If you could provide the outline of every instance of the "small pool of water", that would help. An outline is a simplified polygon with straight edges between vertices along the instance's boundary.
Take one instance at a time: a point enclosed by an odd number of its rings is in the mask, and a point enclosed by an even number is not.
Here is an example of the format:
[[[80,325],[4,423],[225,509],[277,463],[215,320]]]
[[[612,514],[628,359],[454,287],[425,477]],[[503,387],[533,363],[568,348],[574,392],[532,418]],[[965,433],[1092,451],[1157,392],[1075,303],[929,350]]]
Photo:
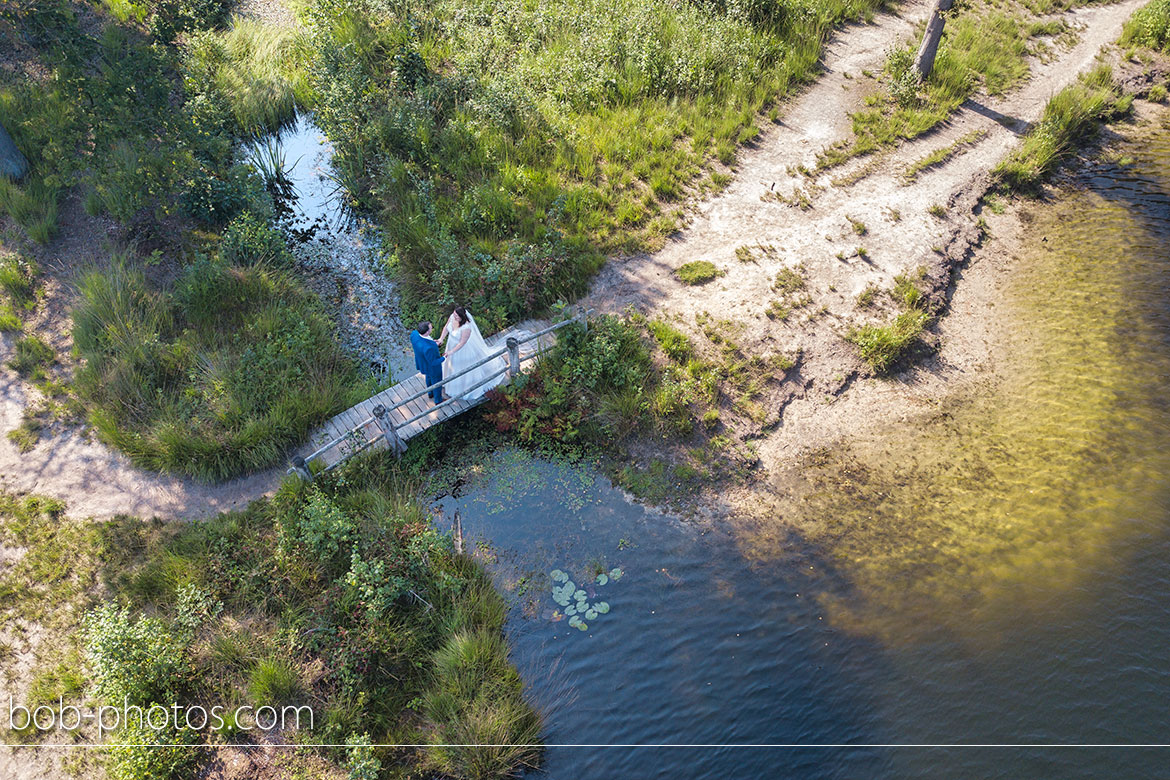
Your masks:
[[[342,344],[366,367],[382,376],[388,370],[391,383],[416,373],[409,341],[409,326],[404,326],[399,315],[399,296],[385,260],[382,243],[375,226],[349,209],[345,197],[332,177],[332,147],[310,116],[303,114],[276,139],[283,154],[287,176],[296,195],[289,223],[293,231],[306,237],[293,248],[310,284],[335,310]]]
[[[590,469],[509,451],[497,453],[466,491],[439,502],[446,518],[456,512],[513,605],[507,629],[517,663],[547,721],[545,774],[549,778],[906,777],[1166,777],[1167,750],[1042,747],[1074,743],[1165,743],[1170,725],[1170,406],[1170,132],[1122,148],[1134,163],[1092,162],[1069,183],[1080,191],[1031,208],[1035,239],[1004,295],[1006,379],[986,395],[951,400],[935,416],[845,447],[809,464],[806,483],[773,529],[706,531],[635,505]],[[580,631],[559,618],[549,575],[555,568],[592,587],[586,602],[605,601],[611,608]],[[860,747],[887,744],[1033,744],[1041,747]],[[594,575],[618,568],[622,577],[600,586]],[[573,747],[612,744],[675,747]]]

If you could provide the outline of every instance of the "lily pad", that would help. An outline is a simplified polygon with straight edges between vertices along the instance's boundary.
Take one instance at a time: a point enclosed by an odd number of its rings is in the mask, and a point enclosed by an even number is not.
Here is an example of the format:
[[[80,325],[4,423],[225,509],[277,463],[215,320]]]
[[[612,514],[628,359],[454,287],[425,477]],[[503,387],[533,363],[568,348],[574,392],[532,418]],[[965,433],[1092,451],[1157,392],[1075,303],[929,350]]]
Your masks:
[[[588,629],[588,624],[581,620],[576,626],[579,630],[583,632]]]
[[[604,574],[597,575],[596,582],[599,586],[603,586],[607,584],[609,580],[608,574]]]
[[[585,613],[585,618],[588,620],[593,620],[597,618],[599,613],[593,609],[588,609]]]
[[[582,622],[580,616],[572,616],[569,621],[569,625],[575,628],[579,626]]]
[[[558,569],[554,569],[549,575],[553,582],[562,583],[566,582],[569,578],[565,571]]]
[[[577,614],[578,610],[574,605],[570,605],[565,607],[565,614],[569,616],[573,616]]]
[[[607,614],[610,610],[610,605],[606,602],[602,601],[593,605],[592,610],[600,614]]]
[[[618,568],[613,568],[609,573],[609,578],[615,581],[619,581],[623,575],[622,569]]]
[[[554,600],[558,605],[562,607],[566,607],[570,604],[570,600],[564,596],[558,595],[554,596]]]
[[[574,592],[574,599],[578,601],[582,601],[586,599],[588,594],[583,590],[579,589]]]

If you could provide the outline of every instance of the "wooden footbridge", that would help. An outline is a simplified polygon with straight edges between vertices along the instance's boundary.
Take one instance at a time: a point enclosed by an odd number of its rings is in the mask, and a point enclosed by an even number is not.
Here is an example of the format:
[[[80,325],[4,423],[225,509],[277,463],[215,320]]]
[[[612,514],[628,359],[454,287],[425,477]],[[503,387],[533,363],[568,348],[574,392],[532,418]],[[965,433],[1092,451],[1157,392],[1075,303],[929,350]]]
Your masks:
[[[310,454],[294,457],[288,472],[310,482],[317,475],[335,468],[351,457],[366,450],[390,448],[398,457],[407,449],[407,442],[424,431],[487,401],[483,396],[475,400],[452,398],[435,405],[429,393],[485,365],[500,365],[482,384],[490,384],[503,374],[508,380],[522,372],[526,364],[556,343],[555,331],[574,322],[587,323],[587,311],[576,316],[553,324],[540,320],[526,321],[484,339],[491,353],[481,361],[433,385],[427,386],[422,375],[417,373],[365,400],[332,418],[310,436],[310,446],[317,447]]]

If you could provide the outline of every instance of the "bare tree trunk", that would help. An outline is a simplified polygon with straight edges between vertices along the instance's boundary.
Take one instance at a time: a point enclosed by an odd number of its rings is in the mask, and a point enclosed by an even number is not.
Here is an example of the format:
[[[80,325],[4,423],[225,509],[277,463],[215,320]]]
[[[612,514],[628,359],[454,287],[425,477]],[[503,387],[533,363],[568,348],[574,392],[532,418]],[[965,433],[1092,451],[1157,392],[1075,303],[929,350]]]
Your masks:
[[[929,76],[933,67],[944,28],[945,20],[944,13],[950,10],[954,4],[954,0],[938,0],[927,24],[922,43],[915,58],[914,67],[920,76],[924,80]]]

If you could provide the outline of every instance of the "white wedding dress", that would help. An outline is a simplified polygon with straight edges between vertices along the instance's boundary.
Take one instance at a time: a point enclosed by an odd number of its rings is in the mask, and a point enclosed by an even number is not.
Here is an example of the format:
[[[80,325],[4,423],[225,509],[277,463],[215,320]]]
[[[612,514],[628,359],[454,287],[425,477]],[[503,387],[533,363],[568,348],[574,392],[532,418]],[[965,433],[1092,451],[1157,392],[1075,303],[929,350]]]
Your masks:
[[[481,333],[472,316],[468,313],[468,322],[460,327],[456,315],[452,314],[448,322],[447,348],[448,352],[461,342],[464,331],[468,331],[468,338],[462,348],[447,356],[443,363],[443,375],[444,379],[459,373],[481,361],[493,352],[485,342]],[[508,366],[505,356],[501,356],[444,385],[448,397],[474,401],[480,399],[488,390],[506,381],[508,377],[506,373],[497,373]]]

